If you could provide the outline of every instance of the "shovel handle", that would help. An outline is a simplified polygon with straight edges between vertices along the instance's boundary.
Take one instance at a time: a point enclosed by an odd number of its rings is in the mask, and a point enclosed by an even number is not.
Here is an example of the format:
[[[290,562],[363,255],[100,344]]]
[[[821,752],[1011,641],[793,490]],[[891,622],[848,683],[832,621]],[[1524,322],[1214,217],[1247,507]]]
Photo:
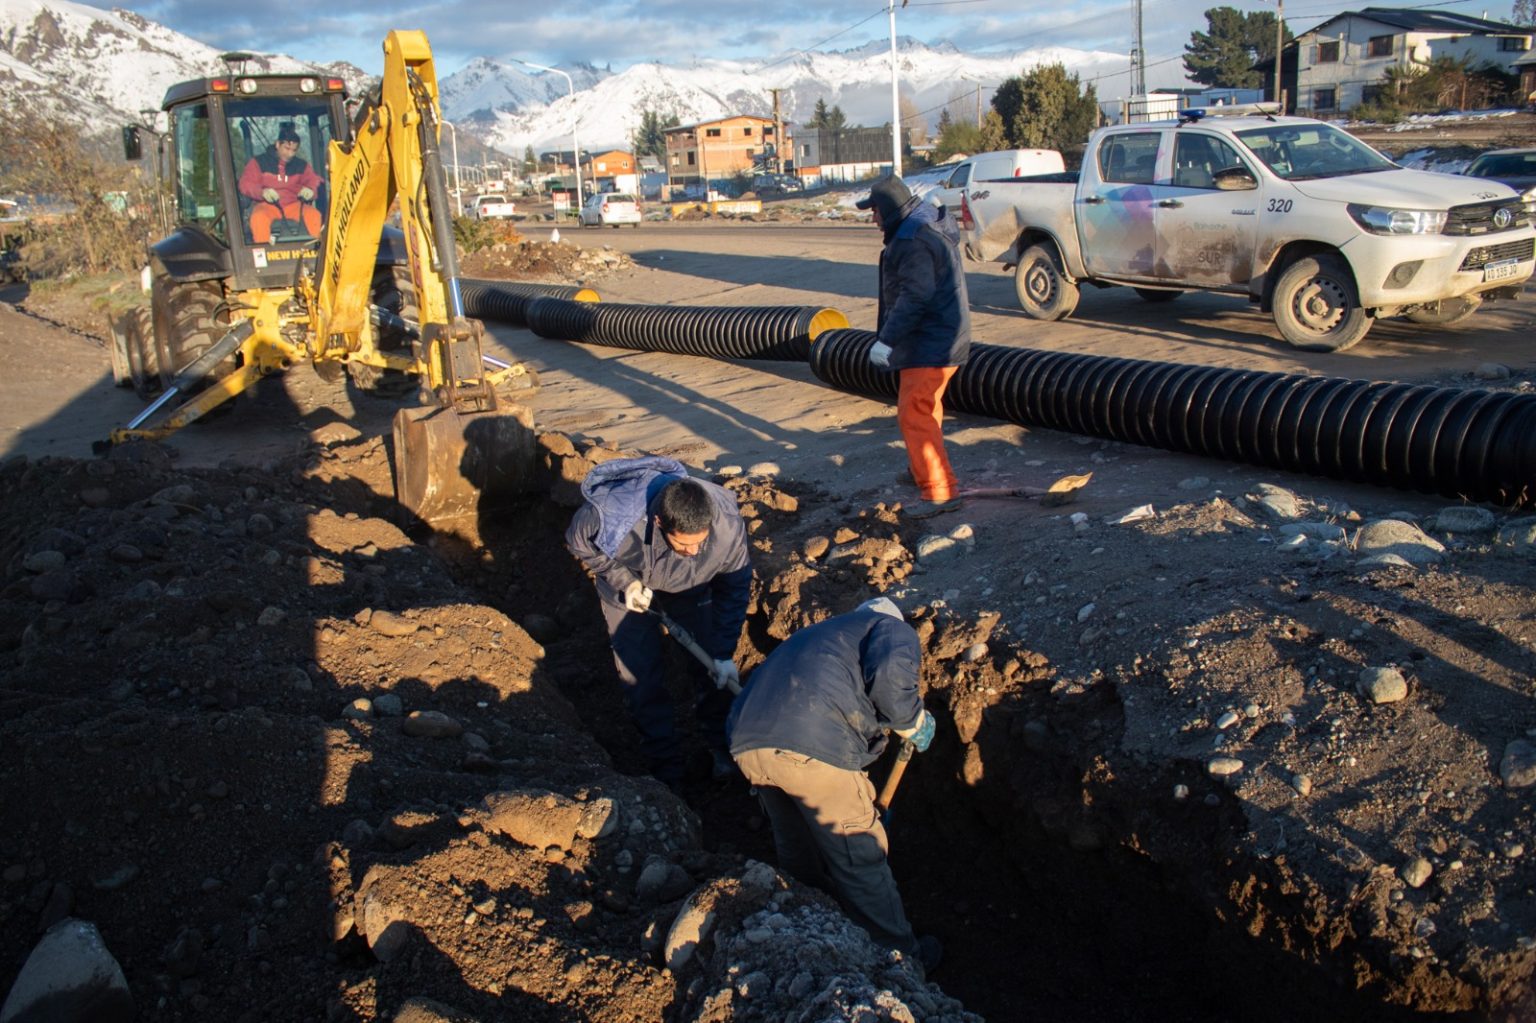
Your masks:
[[[913,744],[909,740],[902,738],[895,760],[876,800],[876,808],[879,812],[883,822],[888,818],[891,804],[904,773],[915,751]]]

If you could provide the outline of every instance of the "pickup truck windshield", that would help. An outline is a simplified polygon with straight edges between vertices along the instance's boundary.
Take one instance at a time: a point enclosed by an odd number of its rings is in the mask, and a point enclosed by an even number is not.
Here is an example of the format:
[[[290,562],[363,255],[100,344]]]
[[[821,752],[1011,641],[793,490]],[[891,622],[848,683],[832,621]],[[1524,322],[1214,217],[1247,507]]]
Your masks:
[[[1347,133],[1325,124],[1303,126],[1285,125],[1236,132],[1238,139],[1279,178],[1292,181],[1350,175],[1394,169],[1397,165]]]

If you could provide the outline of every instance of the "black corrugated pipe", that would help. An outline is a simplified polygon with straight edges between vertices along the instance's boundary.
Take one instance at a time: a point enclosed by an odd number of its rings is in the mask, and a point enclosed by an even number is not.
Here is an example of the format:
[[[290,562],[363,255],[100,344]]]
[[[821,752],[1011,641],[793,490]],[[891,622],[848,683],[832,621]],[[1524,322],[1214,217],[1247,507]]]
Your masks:
[[[813,341],[825,331],[847,327],[847,318],[836,309],[798,306],[764,307],[713,307],[582,303],[550,298],[532,299],[527,308],[527,326],[544,338],[585,342],[623,348],[730,359],[793,361],[805,362]]]
[[[1016,423],[1278,468],[1510,506],[1536,504],[1536,395],[1261,372],[973,344],[969,360],[953,378],[944,401],[948,408]],[[892,401],[897,395],[897,375],[870,367],[867,354],[877,335],[864,330],[840,329],[825,332],[811,349],[810,366],[818,378],[839,390]]]
[[[595,303],[599,301],[599,295],[592,289],[566,285],[472,279],[460,279],[460,285],[465,315],[483,320],[489,319],[517,326],[528,326],[527,307],[532,300],[542,297],[550,297],[582,303]]]

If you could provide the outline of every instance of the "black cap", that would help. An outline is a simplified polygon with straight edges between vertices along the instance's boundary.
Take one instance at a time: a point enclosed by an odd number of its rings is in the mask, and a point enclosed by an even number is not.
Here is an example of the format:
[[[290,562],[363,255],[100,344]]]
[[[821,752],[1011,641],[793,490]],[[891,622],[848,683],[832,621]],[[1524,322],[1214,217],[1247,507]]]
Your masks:
[[[281,127],[277,137],[277,141],[284,141],[299,142],[300,138],[292,123],[285,123]]]
[[[855,207],[861,210],[877,208],[883,220],[889,220],[911,199],[911,192],[899,176],[892,175],[881,179],[873,185],[869,196],[857,202]]]

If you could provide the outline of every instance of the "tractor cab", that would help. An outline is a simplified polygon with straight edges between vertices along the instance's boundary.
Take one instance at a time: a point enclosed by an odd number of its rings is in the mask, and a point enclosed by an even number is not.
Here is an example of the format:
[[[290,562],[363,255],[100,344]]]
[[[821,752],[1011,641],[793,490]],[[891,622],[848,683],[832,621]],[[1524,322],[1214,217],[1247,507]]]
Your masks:
[[[343,79],[311,74],[245,74],[245,67],[255,56],[232,52],[223,56],[231,74],[182,82],[169,88],[161,108],[169,115],[161,171],[170,192],[171,218],[167,236],[151,247],[155,272],[177,280],[225,279],[231,291],[290,286],[296,281],[299,260],[314,265],[328,209],[327,153],[330,141],[350,138]]]

